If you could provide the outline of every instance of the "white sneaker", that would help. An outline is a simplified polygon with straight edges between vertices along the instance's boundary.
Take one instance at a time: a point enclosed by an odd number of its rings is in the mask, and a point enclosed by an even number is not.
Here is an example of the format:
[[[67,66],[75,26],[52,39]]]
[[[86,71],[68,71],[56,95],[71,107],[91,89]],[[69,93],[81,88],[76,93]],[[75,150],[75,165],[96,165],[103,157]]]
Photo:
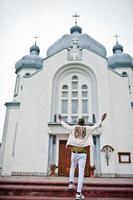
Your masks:
[[[69,183],[69,187],[68,185],[69,190],[74,190],[75,186],[73,183]]]
[[[78,194],[77,192],[76,196],[76,200],[81,200],[86,198],[81,194]]]

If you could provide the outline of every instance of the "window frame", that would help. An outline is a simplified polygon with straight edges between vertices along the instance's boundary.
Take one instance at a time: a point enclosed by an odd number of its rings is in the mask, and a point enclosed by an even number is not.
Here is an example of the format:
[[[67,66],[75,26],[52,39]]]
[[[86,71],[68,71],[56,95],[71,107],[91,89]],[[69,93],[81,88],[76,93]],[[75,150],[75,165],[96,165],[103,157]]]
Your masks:
[[[14,97],[18,96],[19,90],[20,80],[20,76],[19,74],[16,78],[16,82],[14,92]]]

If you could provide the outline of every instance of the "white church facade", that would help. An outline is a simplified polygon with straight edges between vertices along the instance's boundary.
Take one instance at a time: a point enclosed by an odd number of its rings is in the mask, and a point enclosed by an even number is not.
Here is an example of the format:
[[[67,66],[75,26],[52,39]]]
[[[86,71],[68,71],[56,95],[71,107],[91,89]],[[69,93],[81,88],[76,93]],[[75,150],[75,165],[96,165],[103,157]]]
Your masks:
[[[47,57],[43,59],[39,55],[40,50],[36,43],[30,48],[30,54],[25,56],[16,63],[16,82],[13,101],[5,103],[7,109],[5,119],[0,158],[1,175],[5,176],[18,175],[27,175],[46,176],[50,175],[50,165],[54,163],[57,167],[57,176],[67,176],[69,172],[70,162],[70,151],[66,147],[66,141],[69,134],[60,124],[57,117],[60,112],[66,122],[72,125],[76,123],[79,117],[84,117],[86,124],[91,125],[96,123],[105,111],[108,115],[101,127],[94,132],[93,137],[94,146],[88,146],[88,155],[85,175],[90,177],[90,169],[95,166],[94,175],[98,177],[133,177],[133,83],[133,58],[128,54],[123,52],[123,48],[117,41],[113,48],[113,55],[107,59],[105,47],[87,34],[83,34],[81,28],[76,24],[70,29],[70,33],[63,36],[50,47],[47,52]]]

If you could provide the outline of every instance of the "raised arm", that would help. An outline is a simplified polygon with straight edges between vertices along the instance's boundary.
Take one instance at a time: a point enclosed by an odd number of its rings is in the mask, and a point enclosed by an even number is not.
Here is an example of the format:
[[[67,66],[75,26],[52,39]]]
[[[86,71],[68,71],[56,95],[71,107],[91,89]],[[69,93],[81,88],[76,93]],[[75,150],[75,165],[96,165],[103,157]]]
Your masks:
[[[107,113],[104,113],[101,118],[101,121],[104,121],[107,116]]]
[[[71,132],[73,131],[74,127],[75,126],[71,126],[64,122],[61,115],[59,113],[58,118],[59,119],[61,124],[63,127]]]
[[[87,128],[87,129],[91,131],[91,132],[100,127],[102,123],[105,119],[107,117],[107,113],[104,113],[101,118],[101,120],[94,125],[90,127],[89,125]]]

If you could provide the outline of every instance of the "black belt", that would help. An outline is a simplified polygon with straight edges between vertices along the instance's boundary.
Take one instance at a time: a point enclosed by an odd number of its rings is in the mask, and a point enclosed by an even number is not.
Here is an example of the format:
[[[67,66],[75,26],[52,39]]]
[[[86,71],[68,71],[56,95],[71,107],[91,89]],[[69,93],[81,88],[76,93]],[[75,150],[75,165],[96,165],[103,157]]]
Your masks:
[[[72,151],[73,153],[77,153],[77,154],[81,153],[85,153],[86,155],[86,152],[80,152]]]

